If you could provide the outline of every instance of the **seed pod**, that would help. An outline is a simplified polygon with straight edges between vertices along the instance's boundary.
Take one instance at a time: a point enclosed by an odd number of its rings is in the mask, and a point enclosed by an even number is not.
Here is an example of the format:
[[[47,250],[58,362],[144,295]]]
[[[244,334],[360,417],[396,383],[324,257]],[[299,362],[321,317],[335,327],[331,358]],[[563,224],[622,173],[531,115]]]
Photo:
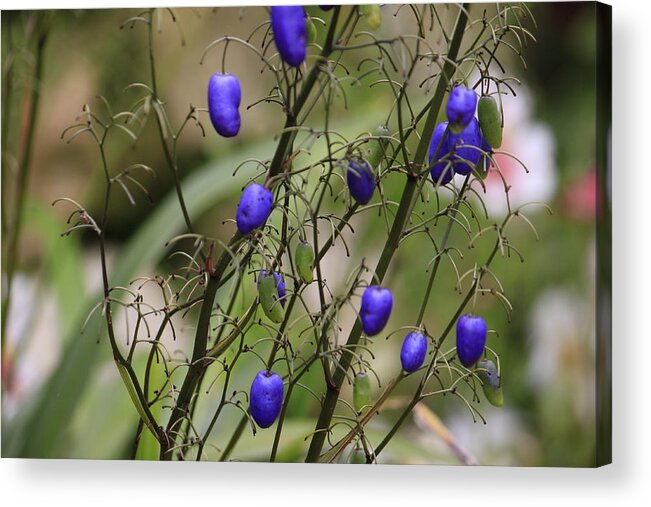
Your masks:
[[[350,464],[366,464],[366,454],[363,448],[361,447],[356,447],[352,452],[350,458]]]
[[[250,390],[250,410],[252,418],[260,428],[267,428],[271,426],[277,418],[280,413],[282,407],[284,392],[283,381],[279,375],[266,370],[261,370],[257,374],[252,383]]]
[[[377,139],[369,141],[369,146],[366,152],[366,160],[372,168],[377,169],[384,156],[386,147],[389,141],[385,139]],[[375,129],[375,135],[380,136],[389,136],[390,132],[386,126],[380,125]]]
[[[275,44],[283,61],[285,61],[289,66],[298,67],[305,60],[307,51],[306,47],[307,39],[307,23],[305,13],[303,6],[271,6],[271,22]]]
[[[221,135],[225,137],[235,137],[240,130],[241,120],[238,108],[241,100],[241,90],[239,81],[237,77],[231,74],[224,74],[216,73],[209,79],[208,90],[208,108],[211,121],[216,131]]]
[[[306,18],[307,28],[307,39],[308,43],[315,43],[317,39],[317,30],[316,26],[312,20],[311,18]]]
[[[284,308],[286,300],[286,285],[280,273],[276,272],[272,272],[276,282],[276,287],[278,294],[279,301]],[[262,277],[269,275],[266,270],[261,270],[258,279],[258,283]]]
[[[382,18],[380,6],[375,4],[365,4],[360,6],[360,12],[364,17],[368,26],[373,30],[379,29],[382,23]]]
[[[353,405],[356,411],[360,413],[366,408],[368,409],[372,403],[370,377],[365,372],[359,372],[355,378],[353,388]]]
[[[258,283],[258,295],[260,304],[266,316],[274,323],[282,323],[284,316],[284,309],[282,304],[280,301],[280,297],[276,279],[275,276],[265,274],[264,276],[260,276]]]
[[[451,181],[454,175],[452,164],[449,160],[439,161],[448,155],[450,149],[448,149],[450,133],[443,139],[445,133],[448,126],[448,122],[442,122],[438,124],[433,133],[430,145],[429,154],[429,163],[431,165],[438,148],[437,162],[432,167],[430,172],[432,179],[436,184],[445,185]]]
[[[479,99],[477,111],[478,113],[478,118],[482,133],[486,140],[488,145],[494,148],[499,148],[502,143],[502,132],[501,117],[496,100],[491,96],[483,96]]]
[[[453,133],[458,134],[467,126],[473,117],[477,103],[477,95],[474,91],[469,89],[464,85],[457,85],[451,90],[446,107],[447,118],[450,123],[450,128]]]
[[[390,290],[376,285],[370,285],[365,290],[362,297],[360,312],[360,316],[364,333],[369,336],[372,336],[380,333],[387,323],[390,316],[393,304],[393,297]]]
[[[487,334],[487,326],[485,320],[480,316],[474,316],[470,314],[464,314],[457,320],[456,338],[457,354],[461,363],[468,368],[477,362],[484,352]]]
[[[482,389],[487,400],[493,405],[497,407],[503,406],[503,393],[501,387],[501,380],[495,364],[491,360],[485,360],[477,362],[476,373],[482,383]]]
[[[273,204],[273,193],[258,183],[250,183],[244,190],[238,204],[236,215],[236,220],[238,229],[242,234],[246,234],[264,225],[272,210]]]
[[[405,337],[401,350],[400,356],[402,367],[407,373],[411,373],[417,370],[421,367],[424,361],[427,351],[428,344],[426,336],[421,331],[413,331]]]
[[[459,134],[449,133],[448,145],[449,149],[452,154],[451,158],[454,171],[458,174],[466,175],[471,173],[480,160],[481,154],[480,150],[481,144],[481,134],[478,121],[474,116],[464,130]]]
[[[347,169],[347,182],[351,196],[360,204],[363,205],[369,202],[373,195],[375,187],[375,176],[372,169],[368,163],[362,159],[351,160]]]
[[[315,255],[313,248],[308,242],[300,242],[297,246],[295,252],[295,262],[298,275],[302,282],[309,283],[313,281],[313,274]]]

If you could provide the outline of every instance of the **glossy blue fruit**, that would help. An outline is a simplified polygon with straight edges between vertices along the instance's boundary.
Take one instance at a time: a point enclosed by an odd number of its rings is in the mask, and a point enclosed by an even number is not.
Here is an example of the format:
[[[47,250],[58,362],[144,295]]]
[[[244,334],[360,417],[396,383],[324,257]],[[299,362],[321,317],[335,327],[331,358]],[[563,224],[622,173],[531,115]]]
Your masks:
[[[422,333],[418,331],[413,331],[406,336],[402,345],[400,356],[402,367],[406,372],[411,373],[417,370],[422,366],[426,355],[428,344],[426,336]]]
[[[258,183],[250,183],[244,190],[237,207],[236,220],[238,229],[242,234],[246,234],[264,225],[272,210],[273,204],[273,193]]]
[[[250,391],[250,412],[252,417],[258,426],[262,428],[270,427],[278,417],[282,407],[284,391],[282,378],[277,374],[264,370],[260,370],[257,374],[252,383]]]
[[[283,307],[285,306],[286,298],[285,299],[286,293],[286,285],[280,273],[276,272],[272,272],[275,278],[279,301]],[[267,275],[267,270],[261,270],[259,274],[258,280],[259,282],[260,278]]]
[[[465,314],[460,317],[457,322],[457,331],[456,336],[457,354],[461,362],[465,367],[469,367],[476,363],[481,357],[484,352],[487,334],[487,325],[484,319],[480,316],[474,316],[470,314]]]
[[[376,285],[370,285],[365,290],[362,297],[360,312],[360,316],[364,333],[369,336],[375,335],[382,331],[386,324],[390,316],[393,304],[393,297],[390,290]]]
[[[454,133],[458,133],[464,129],[469,123],[473,117],[476,109],[477,101],[477,95],[474,91],[469,89],[464,85],[457,85],[451,91],[448,100],[446,110],[448,120]]]
[[[351,160],[346,172],[347,182],[350,193],[355,200],[361,205],[368,203],[372,198],[375,188],[375,176],[371,167],[364,159],[358,160]]]
[[[225,137],[232,137],[236,136],[240,129],[241,121],[239,110],[239,106],[241,101],[241,92],[240,83],[237,77],[231,74],[224,74],[216,73],[209,79],[208,90],[208,108],[211,121],[216,131],[221,135]]]
[[[433,133],[430,145],[429,154],[429,163],[431,164],[438,150],[437,161],[441,159],[447,155],[449,151],[448,147],[449,131],[439,149],[439,145],[448,126],[448,122],[442,122],[438,124]],[[450,182],[454,175],[451,162],[448,160],[435,163],[430,172],[434,183],[440,183],[440,185],[444,185]]]
[[[470,122],[460,134],[449,133],[448,147],[452,155],[451,157],[453,165],[454,171],[458,174],[466,175],[470,173],[480,160],[481,154],[480,150],[482,142],[481,139],[481,134],[477,118],[472,118]]]
[[[320,9],[324,11],[328,11],[335,7],[334,5],[319,5]]]
[[[271,22],[275,44],[283,61],[285,61],[289,66],[298,67],[305,60],[307,51],[307,23],[304,8],[303,6],[271,6]]]

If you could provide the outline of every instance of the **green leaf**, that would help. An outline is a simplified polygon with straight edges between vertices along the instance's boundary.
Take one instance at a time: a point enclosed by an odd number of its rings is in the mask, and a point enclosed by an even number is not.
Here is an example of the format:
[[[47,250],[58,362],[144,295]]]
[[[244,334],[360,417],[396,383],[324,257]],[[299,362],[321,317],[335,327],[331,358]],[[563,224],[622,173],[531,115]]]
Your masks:
[[[10,442],[6,449],[3,445],[3,456],[52,458],[67,456],[64,435],[68,427],[77,404],[100,356],[103,346],[108,347],[104,340],[99,346],[96,340],[97,333],[104,328],[100,312],[96,312],[89,321],[86,333],[80,334],[84,318],[101,299],[101,294],[97,293],[85,301],[84,316],[74,325],[71,335],[64,340],[66,346],[60,362],[49,379],[21,429],[20,434],[9,429],[3,442]],[[183,231],[185,227],[175,192],[170,192],[129,241],[110,273],[110,285],[127,285],[144,266],[156,265],[164,257],[166,240]],[[216,163],[212,163],[189,175],[183,183],[183,190],[190,215],[195,218],[199,216],[240,187],[242,183],[241,178],[232,178],[232,169],[244,158],[241,152]],[[253,144],[248,156],[262,158],[273,150],[272,142]]]

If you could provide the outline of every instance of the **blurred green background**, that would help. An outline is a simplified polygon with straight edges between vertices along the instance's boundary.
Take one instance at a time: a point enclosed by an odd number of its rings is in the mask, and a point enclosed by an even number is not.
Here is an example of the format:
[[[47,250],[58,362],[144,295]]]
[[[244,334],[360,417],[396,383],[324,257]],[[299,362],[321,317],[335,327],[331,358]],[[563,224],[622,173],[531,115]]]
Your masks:
[[[537,22],[536,39],[525,52],[526,71],[515,57],[503,58],[509,74],[519,77],[518,97],[505,100],[505,147],[528,164],[530,175],[502,157],[516,204],[534,201],[548,202],[554,213],[531,207],[528,215],[538,230],[540,241],[521,223],[511,229],[511,239],[526,259],[498,259],[493,265],[514,308],[511,323],[496,299],[480,298],[476,307],[496,333],[489,336],[489,345],[500,354],[505,404],[500,410],[480,403],[488,424],[475,422],[458,398],[433,398],[427,404],[453,434],[457,444],[482,464],[541,466],[592,466],[595,461],[594,273],[595,253],[595,5],[585,2],[530,4]],[[101,321],[94,317],[84,335],[78,332],[88,312],[97,301],[100,279],[97,245],[91,232],[61,238],[68,209],[49,206],[58,197],[67,196],[82,202],[93,215],[101,207],[104,185],[96,147],[82,137],[69,144],[59,138],[87,103],[101,109],[95,95],[104,95],[116,111],[129,107],[136,94],[122,89],[131,82],[149,82],[146,29],[119,26],[138,10],[62,10],[55,13],[45,54],[41,105],[37,122],[25,222],[2,363],[2,456],[105,458],[127,458],[138,419],[111,360],[110,351],[101,334]],[[270,158],[284,118],[277,105],[246,106],[264,97],[272,85],[258,58],[240,47],[231,47],[225,67],[242,81],[242,131],[234,140],[218,137],[204,116],[205,136],[192,127],[180,140],[178,156],[188,202],[201,232],[226,241],[235,229],[231,221],[240,190],[254,170],[251,166],[234,176],[233,171],[245,158]],[[163,243],[182,230],[181,219],[153,121],[148,123],[135,147],[126,136],[112,140],[107,155],[114,168],[142,162],[156,169],[157,177],[146,182],[154,203],[139,200],[134,207],[118,192],[112,203],[109,265],[115,283],[125,284],[138,276],[168,273],[174,266]],[[226,33],[244,38],[268,17],[265,8],[176,9],[177,24],[163,13],[156,39],[159,87],[173,125],[180,123],[192,105],[206,107],[206,83],[221,64],[221,51],[211,52],[203,65],[198,64],[205,46]],[[409,325],[427,282],[426,266],[433,254],[425,240],[405,241],[386,278],[398,300],[389,328]],[[340,100],[331,118],[335,127],[351,138],[382,122],[391,93],[366,81],[347,88],[347,110]],[[457,463],[454,452],[419,418],[408,420],[381,460],[394,463]],[[339,246],[323,260],[327,280],[337,288],[362,256],[372,264],[382,248],[385,222],[371,212],[356,219],[350,260]],[[9,125],[21,125],[28,80],[19,70],[29,67],[34,52],[19,42],[33,12],[2,12],[4,70],[8,58],[7,30],[11,30],[18,62],[12,80]],[[301,460],[305,450],[303,439],[313,428],[318,406],[308,394],[299,393],[291,404],[279,459]],[[453,266],[444,263],[424,322],[432,333],[444,326],[459,302]],[[378,373],[383,381],[398,373],[401,334],[379,338],[373,343]],[[255,438],[247,434],[231,457],[240,460],[266,460],[273,433],[261,430]],[[21,129],[11,128],[4,155],[3,196],[11,205],[16,175],[15,157]],[[411,16],[394,5],[384,5],[381,35],[389,37],[414,29]],[[505,212],[499,180],[488,177],[486,204],[496,220]],[[228,409],[213,433],[214,445],[221,447],[240,412]],[[390,405],[368,430],[370,440],[378,441],[396,413]],[[257,364],[253,363],[239,369],[233,381],[237,389],[247,389]],[[219,390],[215,388],[199,408],[198,421],[205,426]],[[467,268],[484,258],[488,243],[479,245],[460,265]],[[404,180],[393,175],[385,184],[386,194],[397,199]],[[456,8],[440,6],[443,18],[451,27]],[[189,336],[182,332],[174,348],[188,351]],[[315,369],[304,382],[320,388],[319,372]],[[308,12],[327,21],[331,16],[312,5]],[[488,5],[473,5],[470,18],[478,18]],[[412,88],[416,104],[427,98],[423,89]],[[323,114],[318,109],[310,122],[322,128]],[[397,401],[414,386],[408,382],[396,392]],[[462,248],[468,241],[458,232],[452,240]],[[338,214],[345,209],[341,199],[331,205]],[[355,54],[347,62],[354,68],[360,56]],[[253,295],[249,288],[241,304]]]

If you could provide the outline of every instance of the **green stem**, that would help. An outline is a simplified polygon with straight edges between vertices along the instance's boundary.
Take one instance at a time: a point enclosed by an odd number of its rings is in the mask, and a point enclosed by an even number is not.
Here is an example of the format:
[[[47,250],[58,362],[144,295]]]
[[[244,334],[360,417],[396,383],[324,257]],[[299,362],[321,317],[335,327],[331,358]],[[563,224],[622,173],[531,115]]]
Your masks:
[[[415,405],[421,401],[421,396],[427,381],[436,362],[439,350],[462,312],[472,297],[485,271],[483,271],[474,281],[464,299],[441,335],[437,343],[436,350],[411,401],[403,411],[398,419],[387,435],[375,449],[373,458],[376,458],[386,446],[405,420]],[[483,267],[488,268],[492,262],[499,248],[499,238],[495,246]]]
[[[178,167],[174,157],[171,153],[164,134],[162,119],[157,109],[156,112],[157,126],[166,161],[172,175],[177,196],[188,231],[192,234],[193,230],[192,223],[186,206],[182,191],[180,180],[178,174]],[[153,17],[155,9],[151,9],[148,31],[149,56],[152,87],[152,92],[151,101],[158,101],[158,92],[155,68],[153,26]]]
[[[283,162],[285,160],[287,150],[296,135],[296,130],[291,128],[296,126],[297,118],[301,110],[309,96],[320,72],[320,62],[326,61],[333,48],[333,41],[340,10],[338,5],[335,9],[322,51],[317,61],[313,66],[307,76],[300,93],[290,111],[288,111],[283,133],[280,140],[271,163],[267,177],[267,181],[278,175],[281,171]]]
[[[356,347],[361,335],[361,322],[357,319],[349,336],[340,363],[340,368],[336,369],[333,379],[334,385],[328,387],[306,457],[306,462],[316,462],[321,452],[332,417],[339,397],[340,389],[352,360],[353,356],[349,349]],[[445,65],[429,110],[422,136],[417,148],[414,165],[419,169],[423,167],[429,143],[442,102],[449,78],[453,75],[455,63],[467,21],[468,3],[460,9],[456,22]],[[375,273],[377,283],[381,283],[385,275],[392,258],[396,251],[404,229],[409,217],[413,198],[418,184],[418,177],[410,176],[406,182],[392,228],[376,268]]]
[[[8,141],[10,136],[8,127],[10,115],[10,105],[13,89],[13,66],[14,62],[12,28],[6,15],[1,19],[4,21],[3,31],[6,35],[5,48],[6,46],[6,60],[5,65],[2,70],[2,113],[1,126],[2,132],[0,152],[1,162],[1,195],[0,199],[1,213],[1,228],[3,237],[8,229],[8,219],[6,209],[6,177],[8,169],[6,162]]]
[[[29,176],[36,122],[41,95],[41,83],[44,59],[43,57],[49,30],[44,27],[37,40],[34,73],[31,90],[30,107],[22,153],[20,158],[21,162],[18,178],[17,194],[13,211],[14,223],[10,233],[6,255],[6,266],[5,275],[6,279],[5,292],[1,313],[2,322],[0,344],[1,354],[3,358],[6,341],[6,330],[8,317],[11,305],[11,294],[14,275],[19,255],[19,241],[23,220]],[[3,139],[7,134],[3,128]],[[3,150],[2,156],[6,155]]]
[[[440,262],[447,245],[454,221],[451,217],[457,210],[460,204],[468,184],[470,176],[470,173],[465,179],[457,199],[452,207],[450,211],[451,215],[446,229],[437,253],[437,257],[434,263],[423,299],[416,322],[417,327],[422,324],[425,312],[429,299]]]

